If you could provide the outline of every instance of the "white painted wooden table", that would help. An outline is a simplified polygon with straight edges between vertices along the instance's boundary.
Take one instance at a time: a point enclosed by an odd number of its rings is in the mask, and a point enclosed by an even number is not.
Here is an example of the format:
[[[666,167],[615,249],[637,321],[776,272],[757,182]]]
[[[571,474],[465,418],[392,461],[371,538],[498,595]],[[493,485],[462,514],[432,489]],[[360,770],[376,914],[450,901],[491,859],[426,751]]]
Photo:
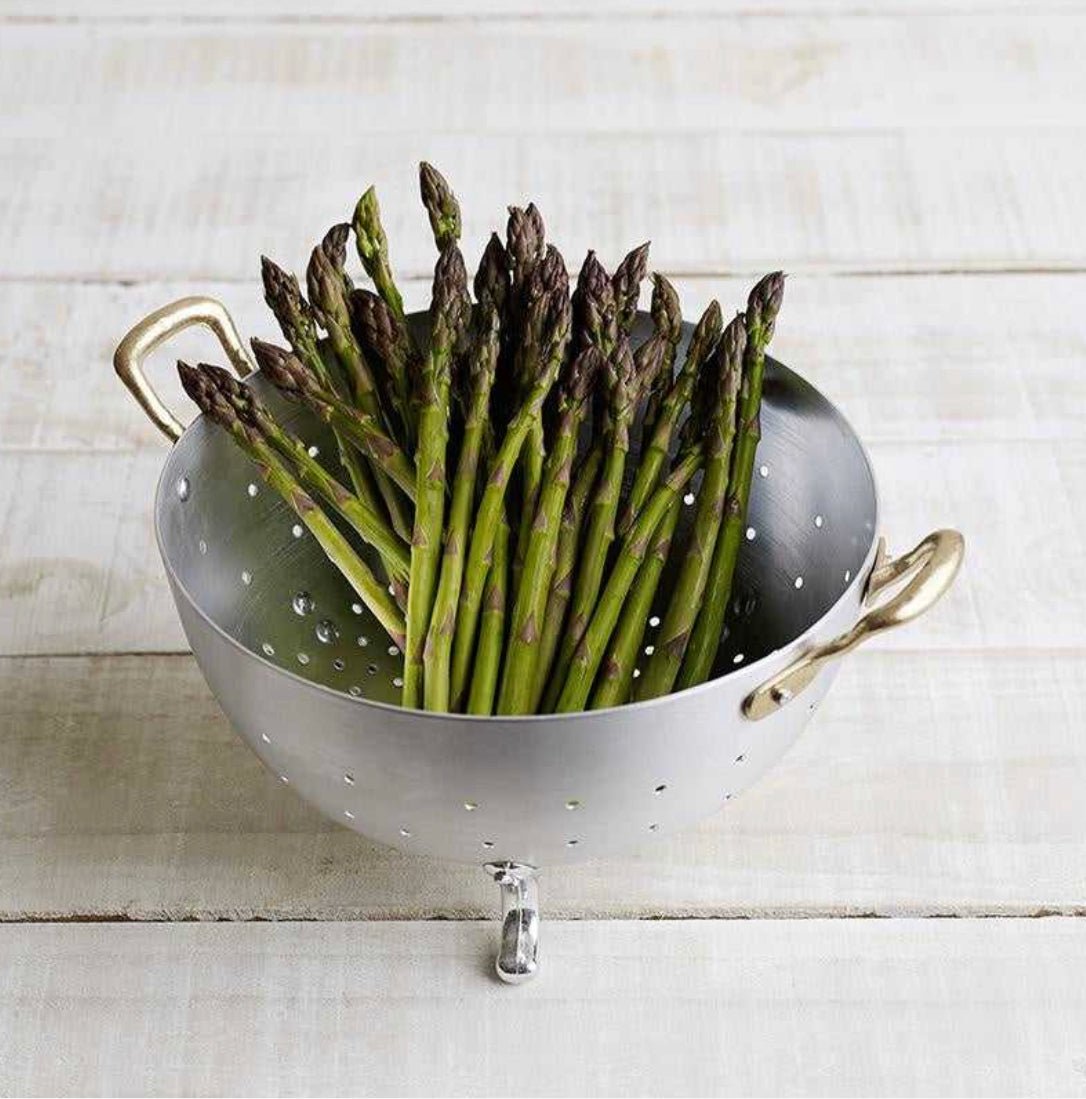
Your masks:
[[[0,1090],[5,1094],[731,1094],[1086,1094],[1086,67],[1086,9],[1072,1],[866,0],[532,2],[406,3],[57,0],[0,0],[0,898]],[[940,524],[964,529],[970,556],[956,590],[933,615],[851,659],[809,733],[765,782],[704,827],[626,858],[546,875],[545,972],[536,984],[510,991],[488,978],[497,898],[481,873],[403,858],[322,820],[266,774],[229,730],[185,651],[153,542],[149,509],[165,447],[111,377],[111,346],[132,321],[167,299],[197,291],[222,296],[248,333],[271,334],[255,275],[261,250],[301,266],[313,237],[375,180],[412,298],[422,302],[431,255],[412,175],[422,155],[442,166],[462,195],[473,250],[506,202],[535,197],[567,256],[595,244],[607,260],[651,235],[655,266],[678,277],[690,312],[713,296],[734,307],[754,275],[780,264],[792,274],[776,348],[842,406],[870,446],[884,495],[886,533],[899,549]]]

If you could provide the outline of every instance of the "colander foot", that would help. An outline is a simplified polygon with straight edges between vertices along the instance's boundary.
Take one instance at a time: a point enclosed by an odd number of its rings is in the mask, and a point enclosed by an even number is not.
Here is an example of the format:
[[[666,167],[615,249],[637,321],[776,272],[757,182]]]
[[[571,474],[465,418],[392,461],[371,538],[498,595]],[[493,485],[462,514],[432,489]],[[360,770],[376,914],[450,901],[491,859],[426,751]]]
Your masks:
[[[539,909],[538,902],[537,869],[531,866],[513,862],[487,863],[484,868],[500,887],[502,899],[502,925],[499,951],[496,961],[496,971],[499,978],[506,983],[519,984],[531,979],[538,970]]]

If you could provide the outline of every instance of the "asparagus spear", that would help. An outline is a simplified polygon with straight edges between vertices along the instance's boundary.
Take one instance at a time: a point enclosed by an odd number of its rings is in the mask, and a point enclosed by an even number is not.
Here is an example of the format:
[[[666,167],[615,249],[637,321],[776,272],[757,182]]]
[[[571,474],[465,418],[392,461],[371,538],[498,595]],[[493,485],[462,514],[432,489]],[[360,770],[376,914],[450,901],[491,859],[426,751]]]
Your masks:
[[[352,331],[348,296],[353,288],[345,271],[346,243],[351,228],[345,223],[334,226],[313,251],[307,271],[307,285],[314,314],[328,333],[333,350],[349,381],[349,387],[355,406],[380,425],[388,427],[376,389],[373,373]],[[406,538],[410,536],[410,519],[403,501],[394,488],[391,480],[378,463],[373,468],[374,481],[396,531]]]
[[[563,509],[550,591],[547,600],[533,686],[531,711],[539,710],[541,701],[544,712],[553,709],[562,685],[560,679],[551,675],[560,641],[570,600],[585,509],[603,463],[603,449],[595,446],[586,455],[578,470]]]
[[[443,250],[436,264],[433,286],[430,347],[420,379],[415,524],[412,542],[404,674],[403,705],[417,709],[423,702],[424,649],[430,621],[439,569],[444,523],[446,453],[448,438],[450,372],[452,359],[469,315],[465,303],[467,276],[460,250],[454,245]]]
[[[595,379],[602,366],[602,357],[596,348],[589,347],[574,359],[562,383],[558,401],[558,419],[554,445],[547,458],[542,479],[544,486],[528,532],[522,539],[526,544],[523,566],[517,586],[498,707],[498,713],[527,713],[533,709],[536,665],[560,525],[578,441],[578,434]]]
[[[759,281],[749,295],[746,313],[746,345],[739,402],[740,406],[735,453],[721,531],[715,548],[702,604],[678,679],[680,689],[702,682],[710,675],[718,649],[748,507],[755,455],[760,436],[760,409],[766,348],[771,340],[783,297],[784,277],[783,272],[773,272]]]
[[[506,250],[508,255],[512,280],[512,292],[514,299],[520,298],[535,267],[543,259],[545,247],[545,228],[541,215],[532,202],[525,208],[510,206],[507,227]]]
[[[479,637],[467,708],[469,714],[492,715],[503,653],[506,615],[510,530],[504,512],[499,518],[489,562],[479,629]]]
[[[510,286],[510,259],[505,247],[496,233],[492,233],[484,250],[473,284],[476,298],[481,306],[492,305],[497,312],[500,318],[504,318],[507,304],[511,291]]]
[[[418,356],[408,332],[381,297],[367,289],[355,289],[350,296],[350,307],[354,329],[365,352],[374,364],[379,363],[383,369],[384,396],[397,415],[402,429],[402,440],[409,451],[414,447],[415,425],[411,394],[411,379],[417,372]]]
[[[681,502],[676,497],[656,530],[646,559],[639,568],[635,582],[624,604],[621,616],[611,638],[590,703],[592,709],[621,705],[628,700],[638,655],[643,642],[647,623],[681,511]]]
[[[623,336],[607,364],[610,386],[608,409],[609,431],[604,443],[606,451],[600,476],[588,511],[588,526],[577,571],[570,608],[570,619],[563,637],[556,666],[558,678],[563,679],[579,642],[593,614],[603,581],[609,551],[615,537],[615,525],[629,445],[629,430],[635,406],[636,388],[633,357],[627,341]]]
[[[263,255],[261,265],[265,300],[272,311],[284,336],[298,360],[328,391],[343,395],[338,379],[333,377],[321,353],[316,325],[312,310],[302,295],[297,279]],[[379,496],[369,472],[340,435],[336,433],[337,447],[341,463],[347,471],[354,489],[360,498],[375,511],[379,511],[381,506]]]
[[[690,400],[699,372],[712,353],[720,335],[722,320],[719,304],[714,300],[704,312],[693,333],[684,364],[662,403],[647,447],[642,448],[639,465],[628,497],[624,514],[619,522],[620,528],[629,529],[650,494],[667,462],[674,434],[683,411]]]
[[[277,423],[266,407],[251,389],[220,368],[205,365],[201,368],[216,385],[220,394],[229,401],[242,422],[255,433],[261,441],[273,447],[293,468],[307,490],[315,492],[344,517],[363,539],[377,550],[391,579],[397,581],[407,581],[409,557],[405,543],[390,527],[383,517],[376,514],[328,472],[309,452],[301,439]]]
[[[254,338],[250,343],[263,374],[289,399],[302,401],[320,418],[331,425],[339,438],[350,441],[385,471],[409,497],[414,498],[416,487],[416,471],[413,463],[373,417],[352,407],[326,388],[308,372],[295,355],[274,345]]]
[[[481,448],[487,425],[489,399],[500,346],[499,315],[489,300],[476,315],[475,334],[469,365],[463,436],[454,481],[440,574],[425,651],[424,699],[427,710],[447,711],[449,707],[452,642],[463,575],[467,541],[469,536]]]
[[[477,513],[464,577],[453,648],[452,696],[454,707],[459,707],[467,695],[470,664],[474,646],[487,563],[509,481],[526,439],[540,417],[543,404],[558,373],[568,345],[570,332],[570,302],[561,292],[551,294],[546,326],[545,350],[535,384],[511,421],[488,471],[487,482]]]
[[[397,645],[402,645],[405,637],[405,624],[403,616],[381,583],[356,553],[346,538],[312,498],[301,486],[267,443],[261,440],[257,432],[240,418],[229,399],[219,391],[214,375],[205,367],[193,367],[179,361],[178,369],[182,384],[188,394],[211,420],[228,432],[245,453],[255,462],[264,480],[285,500],[311,532],[334,565],[338,568]]]
[[[673,371],[677,348],[681,338],[682,316],[678,296],[672,285],[663,275],[654,274],[652,299],[650,309],[654,327],[651,335],[637,350],[635,357],[641,395],[645,397],[642,421],[642,439],[650,438],[663,397],[673,380]],[[618,533],[623,534],[629,525],[625,514]]]
[[[420,191],[423,204],[426,208],[438,250],[443,251],[449,246],[458,242],[461,234],[461,213],[459,203],[449,185],[441,173],[429,163],[422,161],[419,168]]]
[[[673,687],[701,604],[722,522],[735,430],[736,403],[746,337],[744,315],[739,313],[724,330],[710,369],[703,371],[704,383],[713,388],[712,402],[716,409],[706,435],[706,462],[690,539],[660,631],[653,654],[633,693],[638,700],[667,694]]]
[[[395,282],[389,261],[387,238],[381,221],[380,210],[375,188],[371,186],[361,196],[355,208],[352,224],[355,234],[357,250],[364,269],[374,283],[378,293],[385,302],[400,325],[406,330],[406,319],[402,297]]]
[[[611,354],[618,336],[618,310],[613,283],[594,252],[590,250],[582,264],[573,298],[574,316],[581,347],[591,344],[595,345],[606,358]]]
[[[646,242],[627,254],[616,269],[612,278],[612,284],[616,305],[616,320],[619,331],[628,334],[636,318],[640,295],[640,285],[646,276],[650,243]]]
[[[580,639],[566,675],[556,708],[558,713],[584,709],[608,643],[623,608],[623,604],[643,562],[655,531],[703,462],[702,446],[698,445],[688,449],[680,458],[673,470],[652,495],[623,541],[620,551],[587,628]]]

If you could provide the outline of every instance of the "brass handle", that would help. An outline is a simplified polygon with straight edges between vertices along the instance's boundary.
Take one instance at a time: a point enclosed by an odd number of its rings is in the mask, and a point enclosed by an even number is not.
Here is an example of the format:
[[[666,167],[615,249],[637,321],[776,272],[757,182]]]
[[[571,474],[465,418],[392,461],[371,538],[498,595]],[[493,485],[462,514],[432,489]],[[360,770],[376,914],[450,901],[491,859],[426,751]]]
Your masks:
[[[960,567],[964,553],[964,539],[958,531],[940,530],[929,535],[909,552],[895,559],[887,558],[884,541],[880,539],[875,564],[869,576],[864,601],[869,604],[888,588],[908,577],[908,581],[896,594],[872,607],[849,631],[830,641],[813,647],[772,678],[758,687],[744,699],[743,712],[750,720],[759,720],[779,710],[813,681],[826,663],[850,651],[866,640],[884,631],[911,621],[929,609],[950,587]]]
[[[223,305],[214,298],[200,296],[184,298],[164,306],[145,317],[132,328],[121,341],[114,354],[115,371],[157,428],[173,442],[180,438],[184,427],[160,399],[147,379],[143,367],[144,359],[166,340],[188,327],[199,324],[206,326],[217,338],[232,365],[240,377],[248,375],[254,368],[232,319]]]

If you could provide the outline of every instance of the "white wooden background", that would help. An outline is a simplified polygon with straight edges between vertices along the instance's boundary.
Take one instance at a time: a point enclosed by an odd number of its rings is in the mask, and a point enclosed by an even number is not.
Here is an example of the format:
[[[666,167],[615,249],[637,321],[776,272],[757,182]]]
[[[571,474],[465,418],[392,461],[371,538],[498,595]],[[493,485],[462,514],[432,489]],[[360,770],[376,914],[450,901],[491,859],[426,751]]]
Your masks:
[[[1086,1094],[1086,66],[1086,7],[1071,0],[725,0],[559,0],[406,1],[0,0],[0,920],[0,1090],[5,1094],[901,1094]],[[145,311],[186,292],[221,295],[248,333],[270,334],[255,275],[261,250],[301,267],[313,238],[376,180],[409,296],[422,301],[431,248],[415,198],[414,165],[423,155],[442,166],[463,196],[469,246],[477,246],[506,202],[535,197],[568,257],[593,243],[610,262],[646,236],[692,312],[712,296],[737,305],[753,276],[779,264],[791,273],[777,350],[841,404],[871,448],[885,504],[886,535],[900,549],[940,524],[965,530],[970,555],[955,592],[928,618],[852,657],[810,731],[765,782],[701,828],[622,859],[545,875],[544,973],[534,986],[508,990],[488,979],[497,898],[481,873],[398,856],[324,821],[265,773],[230,731],[186,652],[154,546],[149,510],[165,447],[121,390],[108,365],[114,342]],[[155,370],[171,394],[166,353]]]

